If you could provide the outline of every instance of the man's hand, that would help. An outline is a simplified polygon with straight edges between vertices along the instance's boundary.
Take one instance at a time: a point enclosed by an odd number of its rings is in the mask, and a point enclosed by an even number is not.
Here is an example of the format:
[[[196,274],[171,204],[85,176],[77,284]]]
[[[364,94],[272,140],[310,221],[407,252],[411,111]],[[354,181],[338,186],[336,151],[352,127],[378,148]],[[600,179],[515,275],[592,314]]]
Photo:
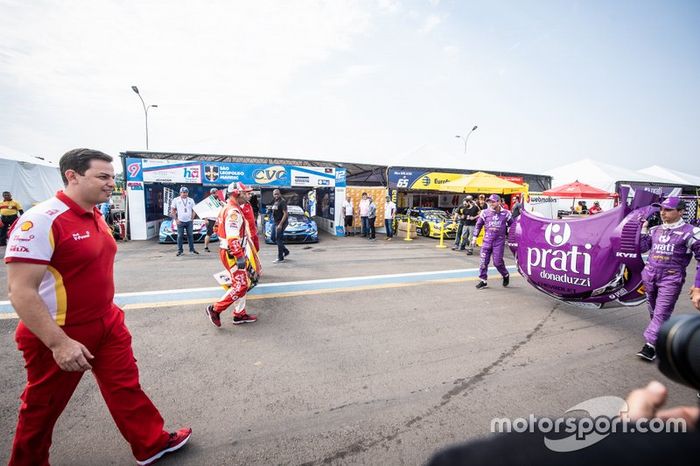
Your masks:
[[[694,307],[698,310],[700,310],[700,288],[696,287],[692,287],[689,291],[689,293],[690,299]]]
[[[88,361],[95,358],[84,345],[77,341],[70,338],[66,338],[50,348],[53,354],[54,359],[60,368],[65,371],[74,372],[82,372],[93,369]]]
[[[659,410],[665,402],[667,397],[668,391],[666,387],[657,381],[652,381],[646,387],[632,391],[627,398],[628,411],[620,413],[621,418],[634,421],[643,418],[647,419],[658,418],[664,420],[679,418],[684,419],[689,430],[692,430],[697,424],[700,414],[700,408],[688,406],[680,406],[664,410]]]

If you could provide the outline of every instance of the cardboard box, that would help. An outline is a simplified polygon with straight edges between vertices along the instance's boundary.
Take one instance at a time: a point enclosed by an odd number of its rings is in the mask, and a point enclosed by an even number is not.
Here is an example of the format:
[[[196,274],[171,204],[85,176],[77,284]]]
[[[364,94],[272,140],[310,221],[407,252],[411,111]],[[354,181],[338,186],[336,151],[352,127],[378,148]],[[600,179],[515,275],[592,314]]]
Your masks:
[[[410,225],[410,238],[416,238],[417,234],[416,225],[411,225],[407,222],[401,221],[398,224],[398,228],[395,237],[405,238],[407,233],[408,226]]]

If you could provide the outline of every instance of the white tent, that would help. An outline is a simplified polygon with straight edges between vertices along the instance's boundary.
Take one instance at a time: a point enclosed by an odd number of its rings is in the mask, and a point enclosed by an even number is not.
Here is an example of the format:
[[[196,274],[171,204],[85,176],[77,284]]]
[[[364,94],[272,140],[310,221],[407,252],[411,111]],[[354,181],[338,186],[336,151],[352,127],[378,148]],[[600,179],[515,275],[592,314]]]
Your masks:
[[[685,185],[700,187],[700,176],[697,176],[681,172],[657,165],[653,165],[637,171],[644,174],[666,178],[673,181],[673,182]]]
[[[557,187],[574,181],[578,181],[606,191],[612,193],[616,192],[616,182],[656,183],[676,185],[679,183],[659,176],[639,172],[639,171],[604,163],[587,158],[581,160],[546,171],[545,175],[552,176],[552,188]],[[560,199],[556,205],[556,209],[565,210],[571,208],[572,204],[571,200]],[[613,207],[613,200],[599,200],[601,207],[605,210]]]
[[[677,184],[679,182],[659,176],[600,162],[587,158],[546,171],[545,175],[552,176],[552,187],[560,186],[577,180],[603,190],[610,192],[615,192],[616,182],[644,182],[670,184]]]
[[[52,196],[63,187],[58,165],[52,162],[43,160],[36,157],[30,157],[8,148],[0,146],[0,191],[10,191],[14,197],[22,206],[26,210],[36,203],[44,201]]]

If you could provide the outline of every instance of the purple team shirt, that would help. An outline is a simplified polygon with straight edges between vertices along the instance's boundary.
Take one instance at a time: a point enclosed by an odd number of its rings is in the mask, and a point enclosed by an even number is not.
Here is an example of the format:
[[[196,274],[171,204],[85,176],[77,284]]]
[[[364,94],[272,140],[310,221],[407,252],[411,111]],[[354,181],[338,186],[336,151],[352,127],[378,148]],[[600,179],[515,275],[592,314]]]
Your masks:
[[[695,279],[694,286],[700,288],[700,229],[681,220],[673,225],[662,225],[651,228],[648,234],[642,234],[640,244],[641,252],[649,251],[648,265],[657,269],[664,268],[679,269],[684,276],[693,254],[698,262]]]

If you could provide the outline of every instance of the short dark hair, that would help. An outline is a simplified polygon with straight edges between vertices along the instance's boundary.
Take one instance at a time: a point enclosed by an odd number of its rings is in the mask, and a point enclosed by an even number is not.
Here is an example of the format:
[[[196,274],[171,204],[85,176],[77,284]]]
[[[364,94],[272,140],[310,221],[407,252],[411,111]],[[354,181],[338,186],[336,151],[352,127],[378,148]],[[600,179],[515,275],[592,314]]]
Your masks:
[[[73,170],[83,176],[88,168],[89,170],[92,160],[101,160],[112,163],[113,159],[111,156],[100,151],[83,148],[69,150],[62,156],[59,162],[59,168],[64,185],[68,185],[68,181],[65,175],[66,170]]]

